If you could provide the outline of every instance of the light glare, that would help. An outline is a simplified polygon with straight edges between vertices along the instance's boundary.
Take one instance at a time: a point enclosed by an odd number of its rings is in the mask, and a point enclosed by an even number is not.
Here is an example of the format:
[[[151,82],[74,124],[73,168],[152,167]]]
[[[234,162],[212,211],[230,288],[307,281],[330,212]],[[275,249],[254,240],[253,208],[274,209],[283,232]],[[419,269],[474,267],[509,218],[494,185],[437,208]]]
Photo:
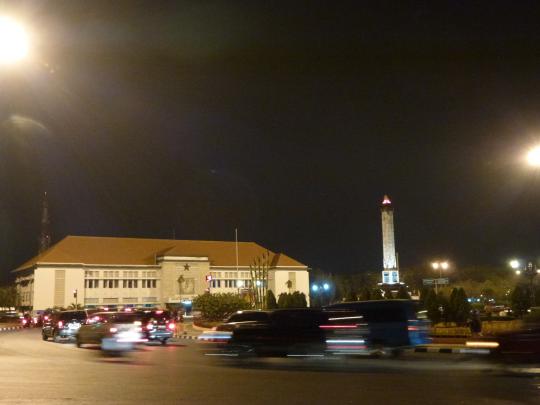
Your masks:
[[[511,268],[515,269],[519,268],[519,261],[515,259],[514,259],[509,262]]]
[[[26,31],[21,25],[12,19],[7,17],[0,17],[0,65],[5,64],[9,64],[17,62],[27,56],[29,47],[28,38]]]
[[[529,165],[536,167],[540,167],[540,146],[536,146],[527,153],[527,161]]]

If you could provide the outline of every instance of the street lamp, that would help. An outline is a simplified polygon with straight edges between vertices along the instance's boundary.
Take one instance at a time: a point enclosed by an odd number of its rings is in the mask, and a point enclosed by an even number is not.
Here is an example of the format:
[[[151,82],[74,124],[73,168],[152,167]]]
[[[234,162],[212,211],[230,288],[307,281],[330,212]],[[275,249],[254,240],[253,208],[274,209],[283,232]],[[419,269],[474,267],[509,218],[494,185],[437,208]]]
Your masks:
[[[511,268],[515,269],[516,276],[522,274],[529,279],[530,301],[530,305],[534,306],[536,301],[535,297],[534,278],[540,274],[540,269],[538,269],[536,265],[532,262],[528,262],[524,268],[520,268],[521,264],[518,260],[514,259],[509,262]]]
[[[439,279],[442,278],[442,270],[446,270],[449,268],[449,264],[448,261],[440,261],[442,262],[437,261],[431,263],[433,269],[435,270],[439,270]],[[439,281],[438,281],[436,282],[435,283],[435,289],[436,295],[438,292],[438,287]]]
[[[244,281],[242,280],[238,280],[237,279],[236,284],[238,291],[239,296],[240,294],[240,289],[244,287]]]
[[[17,62],[23,59],[27,56],[29,49],[29,44],[28,35],[23,26],[13,19],[5,16],[0,16],[0,65],[9,65]]]
[[[531,166],[536,167],[540,167],[540,145],[538,145],[529,150],[529,151],[526,156],[527,163]]]
[[[330,290],[330,284],[327,282],[325,282],[321,284],[312,284],[311,289],[312,292],[316,295],[321,294],[321,295],[323,298],[326,292],[327,294]]]

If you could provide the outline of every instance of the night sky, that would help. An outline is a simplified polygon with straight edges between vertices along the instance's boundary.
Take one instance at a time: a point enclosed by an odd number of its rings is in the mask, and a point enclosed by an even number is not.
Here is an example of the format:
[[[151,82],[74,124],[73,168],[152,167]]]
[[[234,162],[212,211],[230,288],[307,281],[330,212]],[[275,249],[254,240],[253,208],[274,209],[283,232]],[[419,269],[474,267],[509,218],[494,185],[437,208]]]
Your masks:
[[[54,243],[68,234],[165,238],[188,239],[233,240],[236,226],[241,240],[252,240],[275,251],[282,251],[313,268],[345,273],[379,270],[383,266],[379,206],[385,193],[394,201],[397,244],[401,267],[419,266],[435,258],[447,258],[457,265],[503,265],[510,256],[536,257],[540,252],[540,173],[522,163],[528,147],[540,142],[540,10],[535,2],[448,2],[407,2],[197,1],[42,1],[0,2],[0,14],[11,14],[23,20],[34,36],[32,58],[19,66],[0,70],[0,281],[10,280],[9,271],[37,253],[42,192],[48,191]]]

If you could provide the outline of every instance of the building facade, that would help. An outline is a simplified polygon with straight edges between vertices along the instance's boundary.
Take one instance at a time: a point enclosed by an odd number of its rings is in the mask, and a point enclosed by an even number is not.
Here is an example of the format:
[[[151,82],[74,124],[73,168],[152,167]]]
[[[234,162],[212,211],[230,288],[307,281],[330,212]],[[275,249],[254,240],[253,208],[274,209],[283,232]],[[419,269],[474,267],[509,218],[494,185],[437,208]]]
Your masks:
[[[309,297],[309,279],[307,266],[282,253],[274,253],[253,242],[230,242],[97,237],[69,236],[14,270],[21,305],[38,311],[54,307],[67,307],[72,304],[81,304],[88,308],[109,307],[164,307],[170,304],[189,303],[196,296],[205,292],[216,293],[220,292],[247,293],[251,285],[250,266],[257,259],[266,254],[268,258],[268,288],[277,296],[284,292],[300,291]]]

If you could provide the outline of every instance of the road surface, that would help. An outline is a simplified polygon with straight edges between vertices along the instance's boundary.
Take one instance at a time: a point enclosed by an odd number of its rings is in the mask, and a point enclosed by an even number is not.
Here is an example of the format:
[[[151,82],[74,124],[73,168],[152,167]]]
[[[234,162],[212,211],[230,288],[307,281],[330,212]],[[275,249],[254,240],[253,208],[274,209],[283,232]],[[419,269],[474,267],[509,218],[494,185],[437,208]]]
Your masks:
[[[509,372],[496,364],[460,355],[411,353],[397,360],[362,359],[342,360],[298,359],[258,359],[242,362],[203,355],[204,344],[186,340],[174,346],[146,346],[124,358],[107,358],[94,348],[77,348],[72,344],[60,344],[42,341],[39,329],[0,333],[0,403],[15,404],[88,404],[101,403],[124,404],[306,404],[487,404],[540,403],[540,377]]]

